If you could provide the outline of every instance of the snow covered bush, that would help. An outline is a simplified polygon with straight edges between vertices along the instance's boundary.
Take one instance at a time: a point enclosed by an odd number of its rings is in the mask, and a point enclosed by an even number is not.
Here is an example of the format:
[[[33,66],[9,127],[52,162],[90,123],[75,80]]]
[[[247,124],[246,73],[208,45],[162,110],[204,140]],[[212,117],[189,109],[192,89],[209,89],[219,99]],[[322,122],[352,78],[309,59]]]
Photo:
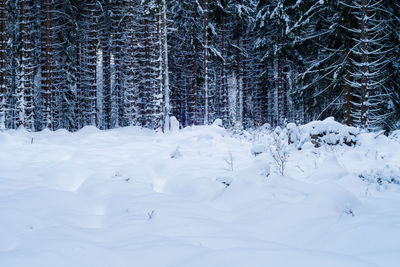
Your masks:
[[[286,128],[288,135],[288,143],[296,145],[300,150],[305,143],[310,142],[317,148],[326,145],[342,145],[353,146],[357,144],[357,137],[361,131],[354,127],[347,126],[335,121],[333,117],[330,117],[322,121],[314,121],[302,126],[297,126],[293,123],[289,123]]]
[[[373,169],[364,171],[358,175],[358,177],[367,182],[371,184],[385,185],[390,184],[400,184],[400,168],[392,166],[387,165],[383,168],[379,169]]]
[[[276,165],[280,175],[284,176],[285,168],[288,161],[290,155],[287,140],[287,136],[284,131],[281,130],[278,126],[272,134],[272,141],[269,147],[270,149],[271,155]]]
[[[265,141],[268,136],[272,133],[271,126],[267,123],[263,125],[262,126],[255,129],[250,130],[249,129],[251,138],[250,140],[254,143],[252,144],[262,143]]]

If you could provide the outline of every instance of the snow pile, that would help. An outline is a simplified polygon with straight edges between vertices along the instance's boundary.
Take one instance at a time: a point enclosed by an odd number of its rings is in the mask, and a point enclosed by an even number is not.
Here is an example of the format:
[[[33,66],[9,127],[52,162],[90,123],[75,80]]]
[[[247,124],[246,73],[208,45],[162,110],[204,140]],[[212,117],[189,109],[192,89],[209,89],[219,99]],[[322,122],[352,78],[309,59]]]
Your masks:
[[[212,126],[189,127],[180,130],[177,123],[170,132],[164,134],[134,127],[103,131],[88,126],[74,134],[65,131],[32,133],[21,130],[0,132],[0,265],[9,267],[92,266],[105,267],[152,266],[157,267],[228,266],[232,267],[255,266],[375,266],[396,267],[400,259],[400,187],[398,183],[400,170],[400,143],[395,136],[388,137],[371,133],[362,133],[329,120],[302,126],[290,125],[286,128],[273,131],[267,126],[249,134],[244,132],[240,138],[232,137],[217,120]],[[287,154],[283,177],[274,157],[278,147]],[[312,136],[321,131],[327,134],[319,137],[320,147],[315,147]],[[348,137],[355,138],[357,146],[344,145]]]
[[[358,137],[361,133],[359,129],[347,126],[335,121],[333,117],[330,117],[322,121],[314,121],[304,125],[297,125],[293,123],[289,123],[283,128],[278,127],[273,130],[268,123],[247,134],[242,134],[242,135],[251,137],[249,139],[253,141],[252,154],[258,154],[266,152],[265,147],[265,142],[267,139],[267,144],[272,143],[273,135],[277,135],[283,141],[299,149],[306,147],[314,146],[316,148],[322,147],[326,145],[333,146],[337,145],[342,146],[340,145],[354,146],[359,142]],[[399,135],[393,135],[393,138],[397,137]]]
[[[319,165],[316,169],[310,176],[309,178],[310,180],[319,181],[326,179],[335,180],[341,179],[343,177],[347,174],[347,171],[342,167],[338,161],[336,156],[334,155],[327,155],[327,156]]]
[[[301,148],[301,146],[310,141],[315,147],[320,147],[326,144],[329,145],[346,145],[351,146],[357,144],[357,136],[359,135],[360,131],[356,128],[343,125],[335,121],[333,116],[322,121],[314,121],[307,124],[299,127],[292,123],[289,123],[286,128],[288,133],[289,138],[289,142],[294,144]]]

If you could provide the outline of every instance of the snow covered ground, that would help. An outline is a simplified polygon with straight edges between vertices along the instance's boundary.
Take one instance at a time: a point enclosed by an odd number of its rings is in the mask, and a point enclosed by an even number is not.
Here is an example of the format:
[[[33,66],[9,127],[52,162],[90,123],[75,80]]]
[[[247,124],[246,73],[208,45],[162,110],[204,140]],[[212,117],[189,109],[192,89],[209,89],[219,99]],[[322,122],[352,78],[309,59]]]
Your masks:
[[[367,266],[398,267],[400,260],[400,185],[395,183],[400,174],[400,139],[361,133],[357,147],[339,146],[323,146],[317,149],[309,142],[303,143],[300,151],[293,145],[287,149],[290,155],[284,177],[280,176],[269,150],[271,140],[261,134],[255,139],[233,137],[220,127],[215,126],[187,128],[175,133],[161,134],[133,127],[102,132],[89,126],[76,133],[69,133],[65,131],[29,133],[22,130],[0,132],[0,267],[84,267],[91,266],[102,267],[147,266],[207,267],[214,266],[238,267],[291,266],[323,267]],[[266,152],[255,157],[251,152],[266,147]]]

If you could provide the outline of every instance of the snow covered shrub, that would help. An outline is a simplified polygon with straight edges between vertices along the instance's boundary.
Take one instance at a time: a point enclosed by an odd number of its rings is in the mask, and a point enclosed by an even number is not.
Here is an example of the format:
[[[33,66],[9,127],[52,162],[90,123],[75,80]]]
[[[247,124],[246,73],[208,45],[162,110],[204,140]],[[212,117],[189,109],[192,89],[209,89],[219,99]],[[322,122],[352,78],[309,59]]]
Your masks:
[[[272,134],[272,141],[269,148],[270,148],[271,155],[277,167],[280,174],[280,175],[284,176],[285,168],[288,161],[290,155],[287,140],[288,140],[287,136],[284,131],[281,130],[278,126]]]
[[[294,123],[288,123],[286,126],[287,134],[288,138],[288,142],[289,144],[293,144],[297,146],[299,142],[301,139],[301,132],[299,127]]]
[[[388,184],[400,184],[400,168],[387,165],[382,169],[373,169],[365,171],[358,175],[358,177],[371,184],[385,185]]]
[[[322,121],[314,121],[302,126],[297,129],[292,125],[290,125],[290,139],[293,143],[295,138],[299,139],[298,144],[299,150],[303,144],[307,142],[311,142],[316,148],[320,147],[324,145],[342,145],[353,146],[357,144],[357,137],[360,133],[359,129],[341,124],[335,121],[333,117],[330,117]]]
[[[263,125],[262,126],[252,130],[250,130],[251,140],[253,143],[253,144],[265,142],[266,138],[272,133],[271,126],[267,123]]]
[[[272,133],[270,125],[266,123],[266,124],[262,125],[262,126],[255,129],[250,129],[248,135],[249,136],[247,140],[250,140],[252,143],[251,151],[250,151],[253,156],[256,157],[259,155],[268,151],[267,144],[267,140],[271,138],[270,137]]]

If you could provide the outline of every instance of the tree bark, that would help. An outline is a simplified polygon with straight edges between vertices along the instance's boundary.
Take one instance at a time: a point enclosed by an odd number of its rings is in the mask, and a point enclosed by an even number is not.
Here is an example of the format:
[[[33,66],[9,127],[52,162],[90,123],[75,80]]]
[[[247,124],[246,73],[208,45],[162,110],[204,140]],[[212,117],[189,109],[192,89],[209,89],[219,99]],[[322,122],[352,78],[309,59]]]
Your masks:
[[[204,52],[203,59],[204,83],[204,123],[206,126],[209,122],[209,98],[208,94],[209,94],[208,73],[208,20],[208,0],[204,0],[204,30],[203,45],[204,47],[203,54]]]
[[[5,122],[6,102],[6,54],[7,38],[6,27],[7,19],[6,0],[0,0],[0,129],[5,129]]]
[[[51,21],[51,0],[45,0],[45,25],[44,38],[45,42],[43,43],[44,47],[43,46],[43,51],[45,55],[44,59],[45,61],[43,65],[42,74],[43,81],[42,86],[43,93],[44,97],[44,117],[45,127],[50,128],[48,129],[53,129],[52,118],[52,76],[51,78],[52,72],[52,52],[51,48],[52,42],[51,34],[52,36]]]
[[[351,65],[352,65],[350,53],[352,46],[351,36],[347,36],[345,42],[345,50],[347,69],[346,69],[344,89],[344,123],[347,125],[352,125],[353,123],[353,118],[352,114],[353,106],[353,90],[351,84],[352,80],[351,69]],[[350,10],[346,10],[345,20],[346,22],[346,26],[350,28],[351,24]]]
[[[368,97],[367,93],[368,87],[368,64],[367,66],[368,60],[368,52],[367,37],[368,39],[367,30],[367,19],[366,0],[362,0],[361,3],[361,61],[361,88],[360,92],[361,94],[360,98],[361,103],[360,110],[360,123],[363,128],[367,127],[368,116],[367,111],[368,113],[368,103],[367,105]]]

